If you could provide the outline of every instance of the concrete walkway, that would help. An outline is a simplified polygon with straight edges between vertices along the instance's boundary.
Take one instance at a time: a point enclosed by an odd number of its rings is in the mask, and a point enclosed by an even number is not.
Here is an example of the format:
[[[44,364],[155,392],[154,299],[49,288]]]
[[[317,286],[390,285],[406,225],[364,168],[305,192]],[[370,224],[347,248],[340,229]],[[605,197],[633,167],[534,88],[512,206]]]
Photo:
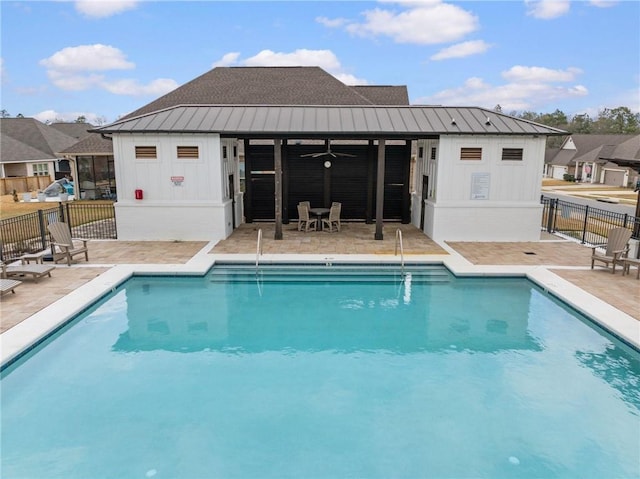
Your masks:
[[[624,278],[619,272],[613,275],[602,267],[590,270],[590,248],[542,234],[547,241],[518,243],[495,243],[455,242],[439,245],[411,225],[385,224],[383,241],[374,240],[375,225],[356,223],[344,223],[341,232],[298,232],[295,224],[283,225],[283,240],[274,240],[274,225],[269,223],[242,224],[230,238],[204,250],[204,254],[256,255],[257,229],[263,229],[263,254],[304,254],[377,255],[383,260],[399,261],[399,257],[395,256],[396,230],[402,231],[405,260],[410,261],[412,257],[431,255],[457,255],[475,265],[536,265],[548,267],[552,272],[640,321],[640,281],[635,280],[635,270]],[[155,242],[103,241],[94,240],[89,243],[90,263],[78,259],[71,267],[61,264],[52,272],[52,278],[43,278],[36,283],[27,279],[16,290],[16,294],[4,294],[0,303],[0,333],[7,330],[93,279],[107,272],[115,265],[184,264],[203,252],[207,242]]]

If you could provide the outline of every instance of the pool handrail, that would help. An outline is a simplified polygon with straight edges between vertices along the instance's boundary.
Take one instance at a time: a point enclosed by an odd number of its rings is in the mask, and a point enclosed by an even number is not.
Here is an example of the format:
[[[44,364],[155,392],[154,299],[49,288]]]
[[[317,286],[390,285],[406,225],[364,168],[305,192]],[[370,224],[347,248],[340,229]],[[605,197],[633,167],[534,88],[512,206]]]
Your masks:
[[[395,245],[395,251],[394,255],[396,255],[397,257],[398,251],[398,245],[400,246],[401,266],[401,272],[403,277],[404,275],[404,256],[403,245],[402,232],[399,228],[396,230]]]
[[[258,231],[257,245],[256,256],[256,275],[258,274],[259,258],[262,254],[262,230],[261,227]]]

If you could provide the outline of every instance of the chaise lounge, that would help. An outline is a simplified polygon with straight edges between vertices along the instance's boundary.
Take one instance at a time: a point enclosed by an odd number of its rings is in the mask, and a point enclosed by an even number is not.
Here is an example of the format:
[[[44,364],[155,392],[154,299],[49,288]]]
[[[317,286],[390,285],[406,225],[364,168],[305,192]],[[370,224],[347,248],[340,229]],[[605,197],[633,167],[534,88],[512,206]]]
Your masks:
[[[38,264],[10,264],[8,265],[3,262],[1,263],[2,273],[2,278],[7,279],[19,277],[22,278],[29,276],[37,282],[41,278],[45,276],[51,277],[51,271],[55,269],[55,266]]]

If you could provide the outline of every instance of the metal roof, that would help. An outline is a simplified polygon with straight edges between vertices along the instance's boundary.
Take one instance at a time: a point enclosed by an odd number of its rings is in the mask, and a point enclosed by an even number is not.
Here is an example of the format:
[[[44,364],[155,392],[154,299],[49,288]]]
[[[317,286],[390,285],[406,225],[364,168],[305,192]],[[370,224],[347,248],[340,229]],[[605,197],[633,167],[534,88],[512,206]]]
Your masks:
[[[196,133],[215,132],[225,136],[264,138],[328,137],[411,138],[445,134],[508,135],[565,135],[565,131],[478,107],[404,106],[322,106],[224,105],[181,105],[119,121],[93,130],[102,133]]]

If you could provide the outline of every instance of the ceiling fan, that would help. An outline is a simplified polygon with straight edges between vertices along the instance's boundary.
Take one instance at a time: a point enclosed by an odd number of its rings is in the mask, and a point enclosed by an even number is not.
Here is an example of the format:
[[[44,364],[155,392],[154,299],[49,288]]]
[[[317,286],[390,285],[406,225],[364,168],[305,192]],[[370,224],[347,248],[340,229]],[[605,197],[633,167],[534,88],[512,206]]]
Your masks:
[[[316,153],[312,153],[300,155],[300,157],[309,157],[316,158],[324,156],[329,156],[334,158],[338,157],[349,157],[353,158],[357,156],[352,154],[336,152],[332,152],[331,147],[330,140],[326,140],[327,147],[326,151]]]

